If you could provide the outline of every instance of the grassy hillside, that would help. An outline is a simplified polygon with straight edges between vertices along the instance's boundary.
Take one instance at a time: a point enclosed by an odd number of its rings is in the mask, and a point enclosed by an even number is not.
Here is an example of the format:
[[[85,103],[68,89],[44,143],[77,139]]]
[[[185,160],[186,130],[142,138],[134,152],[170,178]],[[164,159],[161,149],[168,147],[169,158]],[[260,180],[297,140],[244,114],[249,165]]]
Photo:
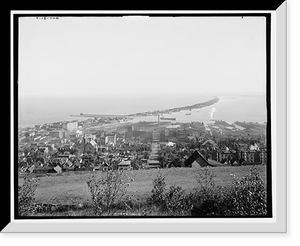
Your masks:
[[[39,179],[35,198],[38,203],[46,202],[45,203],[67,204],[90,203],[90,196],[86,182],[91,175],[104,175],[100,172],[66,172],[61,174],[36,175],[36,178]],[[133,180],[128,188],[128,195],[132,195],[137,199],[144,199],[151,195],[152,183],[159,172],[167,178],[165,180],[168,187],[172,185],[177,185],[182,187],[186,191],[190,191],[198,185],[195,179],[199,170],[196,168],[172,168],[168,169],[138,170],[124,171],[125,175]],[[216,176],[215,180],[217,184],[224,186],[229,185],[232,180],[231,174],[238,176],[244,176],[248,174],[251,166],[239,166],[237,167],[215,167],[210,169],[212,173]],[[257,166],[256,168],[264,179],[266,178],[266,166]],[[19,182],[21,185],[22,179],[20,176]]]

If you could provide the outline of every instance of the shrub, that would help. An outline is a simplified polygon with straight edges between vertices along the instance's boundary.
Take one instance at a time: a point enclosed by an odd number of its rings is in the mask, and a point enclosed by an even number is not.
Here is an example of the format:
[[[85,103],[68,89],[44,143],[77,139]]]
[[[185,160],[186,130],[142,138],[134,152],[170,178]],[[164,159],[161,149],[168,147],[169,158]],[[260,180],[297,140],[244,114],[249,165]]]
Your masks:
[[[187,207],[187,202],[186,198],[184,194],[184,190],[179,186],[171,186],[167,191],[166,186],[165,178],[160,172],[155,179],[154,178],[153,185],[152,194],[150,198],[150,202],[152,205],[156,205],[160,210],[161,212],[168,213],[168,215],[177,214],[181,214],[186,213]]]
[[[36,207],[34,204],[34,200],[35,193],[37,186],[37,180],[33,179],[31,175],[26,173],[23,179],[23,183],[22,186],[18,186],[18,210],[19,216],[25,216],[34,215],[36,212]]]
[[[165,210],[168,212],[172,214],[173,213],[178,214],[185,214],[188,207],[188,203],[184,194],[184,190],[179,186],[171,186],[167,193],[165,195],[165,202],[164,200]]]
[[[250,174],[240,178],[234,176],[234,179],[226,193],[226,197],[224,197],[224,208],[226,207],[225,213],[228,215],[239,215],[244,216],[261,215],[265,215],[267,212],[267,197],[266,186],[264,181],[256,169],[257,168],[250,168]]]
[[[235,177],[229,187],[216,186],[214,182],[214,176],[206,169],[201,170],[199,175],[197,178],[199,185],[195,192],[190,194],[189,198],[191,205],[191,214],[195,216],[242,216],[265,215],[267,211],[267,196],[265,183],[255,168],[250,168],[250,174],[243,177]]]
[[[116,205],[122,203],[122,198],[126,195],[127,191],[127,187],[129,186],[129,179],[124,180],[125,177],[122,171],[116,170],[110,170],[104,174],[99,178],[94,175],[90,178],[87,182],[91,196],[92,202],[92,206],[94,207],[94,211],[97,216],[99,216],[105,213],[109,215],[113,215],[116,209]]]
[[[196,180],[199,186],[198,188],[199,188],[204,191],[209,191],[215,187],[215,181],[214,183],[215,174],[214,176],[208,168],[201,168],[200,170],[199,168],[199,173],[197,175]]]
[[[215,185],[214,176],[208,168],[204,168],[199,170],[199,172],[196,178],[197,183],[198,181],[198,186],[193,193],[190,194],[189,198],[191,209],[191,214],[195,216],[211,216],[222,215],[222,204],[221,206],[222,198],[222,187]]]
[[[153,188],[151,192],[152,194],[150,198],[150,203],[160,206],[162,206],[165,202],[165,195],[166,187],[165,178],[159,171],[159,173],[155,179],[153,181]]]

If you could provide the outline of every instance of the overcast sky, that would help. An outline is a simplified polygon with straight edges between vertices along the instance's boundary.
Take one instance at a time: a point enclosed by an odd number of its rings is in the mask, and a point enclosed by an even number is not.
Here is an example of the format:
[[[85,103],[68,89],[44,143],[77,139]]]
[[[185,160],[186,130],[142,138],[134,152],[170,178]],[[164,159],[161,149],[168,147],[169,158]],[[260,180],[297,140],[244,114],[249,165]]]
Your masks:
[[[24,96],[45,96],[96,95],[104,93],[207,93],[215,95],[230,93],[265,93],[266,81],[266,64],[265,17],[175,17],[153,17],[149,18],[95,17],[88,18],[82,17],[61,17],[57,20],[40,20],[33,17],[24,17],[20,19],[19,80],[19,95]]]

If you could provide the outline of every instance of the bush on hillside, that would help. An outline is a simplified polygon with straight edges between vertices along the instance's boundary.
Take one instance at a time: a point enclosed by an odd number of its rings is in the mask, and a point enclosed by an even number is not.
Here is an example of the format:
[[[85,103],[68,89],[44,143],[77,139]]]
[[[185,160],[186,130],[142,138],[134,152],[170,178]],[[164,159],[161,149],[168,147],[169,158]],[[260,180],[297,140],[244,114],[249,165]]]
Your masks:
[[[215,175],[213,175],[209,168],[200,168],[196,178],[198,185],[194,190],[189,196],[189,200],[191,205],[191,214],[194,216],[211,216],[222,215],[222,204],[221,206],[222,198],[222,187],[215,184]]]
[[[266,215],[267,211],[267,196],[266,185],[256,168],[251,168],[249,174],[243,177],[234,177],[234,178],[230,186],[226,191],[223,203],[224,203],[225,215],[238,216]]]
[[[37,186],[37,180],[35,180],[30,174],[26,174],[23,178],[23,182],[22,186],[18,186],[18,210],[19,216],[30,216],[35,214],[36,212],[36,207],[34,203],[35,198],[34,198]]]
[[[177,215],[180,214],[182,215],[187,213],[186,212],[189,210],[189,203],[186,196],[185,197],[184,190],[179,186],[171,186],[165,195],[165,204],[164,202],[165,209],[167,212],[172,214],[173,213]]]
[[[188,211],[188,202],[184,193],[184,190],[179,186],[171,186],[167,191],[166,186],[165,178],[160,172],[155,179],[154,178],[153,185],[152,194],[149,200],[150,204],[154,205],[159,208],[162,213],[166,213],[169,215],[177,215],[186,214],[186,211]]]
[[[129,185],[129,178],[126,179],[122,171],[116,170],[109,170],[104,174],[99,177],[93,175],[87,182],[91,196],[92,201],[92,205],[94,209],[95,214],[98,216],[105,214],[109,215],[113,215],[116,211],[116,205],[120,205],[123,201],[123,199],[127,192],[127,188]]]
[[[194,216],[204,217],[211,216],[242,216],[265,215],[267,211],[267,197],[265,184],[262,178],[255,168],[250,168],[250,174],[243,177],[233,177],[233,181],[229,187],[216,186],[214,182],[214,178],[210,171],[206,169],[200,171],[200,174],[197,179],[199,186],[194,193],[190,193],[189,199],[192,205],[191,214]]]
[[[153,181],[153,188],[151,192],[152,194],[149,200],[152,204],[160,206],[165,203],[165,198],[166,186],[165,177],[159,172],[157,176]]]

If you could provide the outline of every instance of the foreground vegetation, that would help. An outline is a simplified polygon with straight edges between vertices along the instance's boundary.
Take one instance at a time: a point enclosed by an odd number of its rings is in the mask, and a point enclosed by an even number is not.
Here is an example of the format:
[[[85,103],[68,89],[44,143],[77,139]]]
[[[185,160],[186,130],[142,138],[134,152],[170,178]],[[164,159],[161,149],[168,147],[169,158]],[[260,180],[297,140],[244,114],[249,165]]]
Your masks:
[[[251,167],[203,168],[196,169],[180,168],[156,170],[120,171],[115,171],[91,173],[82,173],[78,175],[67,174],[38,176],[26,176],[21,179],[19,191],[19,210],[21,216],[79,216],[83,217],[96,216],[189,216],[204,217],[227,216],[262,216],[266,214],[267,210],[266,202],[267,198],[265,178],[265,166]]]

